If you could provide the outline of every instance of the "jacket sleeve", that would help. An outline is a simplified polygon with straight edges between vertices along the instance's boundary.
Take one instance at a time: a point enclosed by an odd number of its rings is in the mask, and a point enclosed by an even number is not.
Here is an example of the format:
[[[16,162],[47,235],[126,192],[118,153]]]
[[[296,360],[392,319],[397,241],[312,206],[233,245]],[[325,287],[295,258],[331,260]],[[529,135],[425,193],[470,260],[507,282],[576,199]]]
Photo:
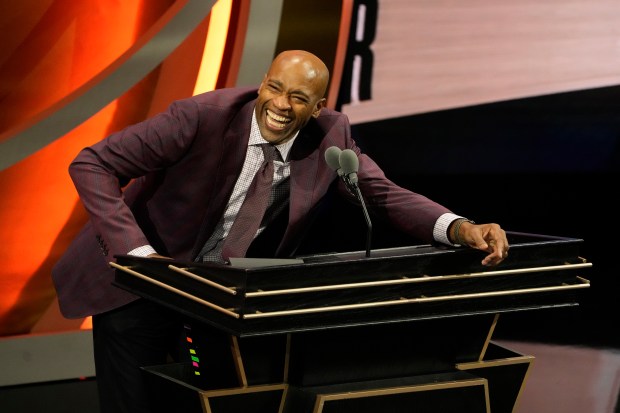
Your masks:
[[[361,151],[350,134],[345,134],[345,147],[353,150],[358,156],[359,161],[358,180],[360,191],[368,208],[376,216],[387,222],[393,227],[421,241],[430,243],[434,241],[433,232],[436,223],[440,216],[452,211],[423,195],[402,187],[387,178],[384,172],[375,161]],[[347,192],[344,185],[340,185],[341,192],[346,194],[347,199],[357,199]]]
[[[150,243],[138,225],[130,209],[124,200],[123,189],[131,180],[161,169],[171,164],[184,155],[196,135],[198,120],[197,105],[190,100],[174,102],[166,111],[150,119],[128,127],[81,151],[69,166],[69,172],[81,200],[91,219],[97,239],[105,255],[125,254],[135,248]]]

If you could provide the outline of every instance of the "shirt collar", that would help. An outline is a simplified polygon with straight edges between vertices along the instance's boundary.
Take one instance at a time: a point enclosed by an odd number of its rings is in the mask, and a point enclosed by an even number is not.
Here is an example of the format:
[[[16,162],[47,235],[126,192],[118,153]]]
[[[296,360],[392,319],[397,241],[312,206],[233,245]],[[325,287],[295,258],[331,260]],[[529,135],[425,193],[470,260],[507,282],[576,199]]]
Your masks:
[[[268,143],[262,136],[259,129],[255,110],[252,110],[252,118],[250,134],[248,145],[259,145],[264,143]],[[297,132],[290,140],[286,142],[281,144],[275,145],[282,157],[282,159],[286,160],[289,152],[300,131]]]

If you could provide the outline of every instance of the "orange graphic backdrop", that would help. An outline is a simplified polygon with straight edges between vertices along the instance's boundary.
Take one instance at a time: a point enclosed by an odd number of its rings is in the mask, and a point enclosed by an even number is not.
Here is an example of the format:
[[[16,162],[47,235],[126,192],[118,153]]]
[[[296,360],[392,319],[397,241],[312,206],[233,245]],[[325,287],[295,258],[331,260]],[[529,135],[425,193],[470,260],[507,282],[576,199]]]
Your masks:
[[[69,163],[81,148],[101,140],[108,134],[164,108],[171,99],[190,96],[194,88],[209,22],[207,17],[171,55],[141,81],[66,135],[0,172],[0,336],[23,334],[53,328],[53,321],[47,326],[40,326],[46,315],[53,312],[55,296],[50,276],[51,268],[86,219],[67,172]],[[166,12],[183,1],[167,0],[150,0],[122,2],[106,0],[71,1],[65,0],[23,0],[19,2],[4,2],[0,16],[0,29],[4,35],[0,47],[0,139],[10,139],[13,131],[18,131],[58,105],[71,94],[105,71],[155,25]]]

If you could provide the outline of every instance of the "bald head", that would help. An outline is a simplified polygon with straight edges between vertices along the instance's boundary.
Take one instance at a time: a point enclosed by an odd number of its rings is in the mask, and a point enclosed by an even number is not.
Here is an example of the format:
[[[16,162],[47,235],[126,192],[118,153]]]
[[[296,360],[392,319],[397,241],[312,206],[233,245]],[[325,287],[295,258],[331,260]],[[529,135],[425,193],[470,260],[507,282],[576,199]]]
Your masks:
[[[301,74],[306,77],[307,81],[312,84],[316,92],[319,97],[324,97],[327,90],[327,86],[329,81],[329,70],[323,61],[315,55],[307,51],[301,50],[288,50],[282,52],[276,56],[271,65],[268,74],[274,71],[294,71]]]

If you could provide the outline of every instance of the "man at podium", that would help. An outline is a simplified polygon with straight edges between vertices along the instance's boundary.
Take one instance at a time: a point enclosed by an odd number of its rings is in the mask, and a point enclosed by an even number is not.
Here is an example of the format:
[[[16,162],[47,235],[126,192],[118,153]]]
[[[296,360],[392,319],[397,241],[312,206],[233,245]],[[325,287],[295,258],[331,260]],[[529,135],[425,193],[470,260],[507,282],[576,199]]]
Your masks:
[[[150,407],[139,367],[163,363],[184,328],[176,313],[112,285],[114,274],[108,263],[117,255],[136,255],[146,257],[167,257],[187,261],[210,261],[225,264],[230,257],[248,256],[293,257],[322,202],[331,190],[354,202],[359,201],[352,189],[359,190],[370,210],[394,226],[423,242],[475,248],[486,252],[481,264],[495,266],[507,256],[509,247],[504,230],[496,223],[476,224],[423,196],[400,187],[387,178],[377,164],[354,144],[347,116],[325,107],[330,72],[318,57],[306,51],[290,50],[277,55],[259,87],[222,89],[173,102],[165,112],[113,134],[97,144],[83,149],[68,168],[90,220],[52,270],[62,314],[70,319],[93,315],[94,353],[102,412],[148,412]],[[344,171],[326,162],[325,153],[333,147],[354,157],[355,170]]]

